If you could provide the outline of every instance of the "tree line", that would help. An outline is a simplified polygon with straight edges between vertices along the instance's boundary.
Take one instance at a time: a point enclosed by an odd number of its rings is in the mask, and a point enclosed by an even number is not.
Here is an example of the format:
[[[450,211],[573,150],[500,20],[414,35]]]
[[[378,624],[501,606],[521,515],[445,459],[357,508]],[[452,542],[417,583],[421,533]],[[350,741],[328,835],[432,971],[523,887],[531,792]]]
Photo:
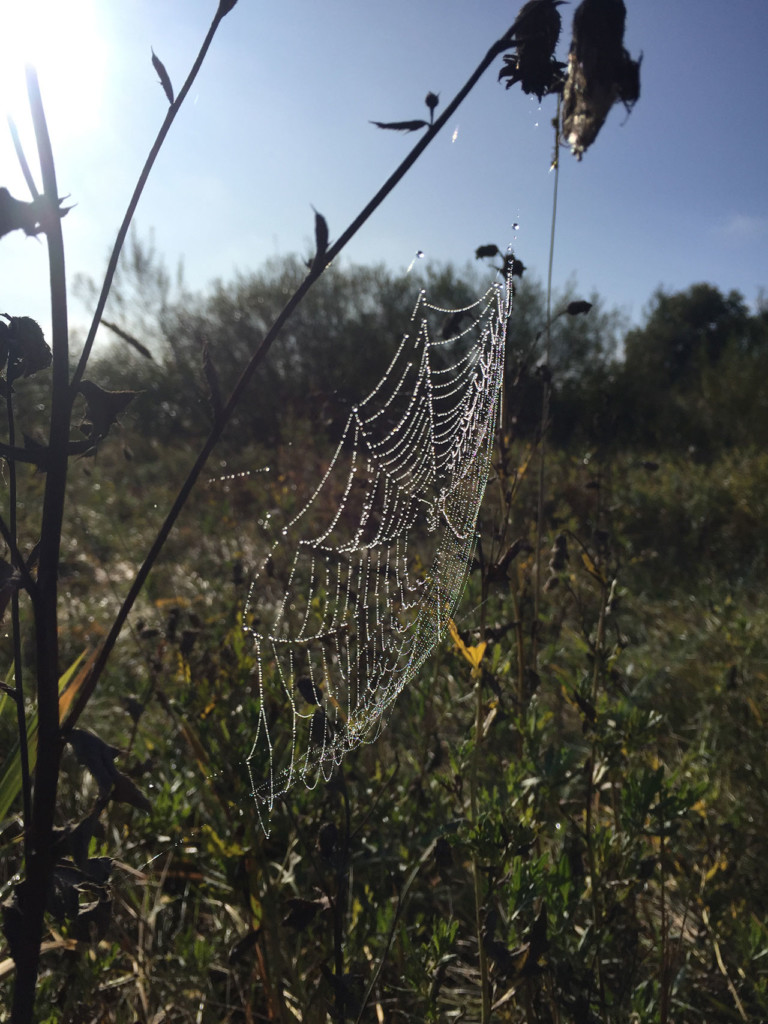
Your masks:
[[[729,447],[763,446],[768,438],[768,306],[761,302],[753,313],[739,291],[724,292],[714,284],[699,283],[675,293],[661,287],[651,296],[639,326],[628,328],[626,318],[596,293],[589,297],[592,307],[585,316],[560,316],[577,294],[571,284],[553,297],[548,342],[545,288],[533,277],[516,282],[515,304],[508,330],[508,425],[517,437],[532,439],[541,428],[541,400],[545,374],[551,381],[549,433],[556,445],[686,452],[704,460]],[[113,328],[122,323],[128,341],[109,330],[94,375],[104,387],[141,391],[131,410],[139,430],[159,440],[204,433],[214,412],[216,388],[227,393],[247,358],[307,268],[296,255],[273,259],[253,273],[215,284],[205,295],[174,290],[158,254],[134,240],[107,319]],[[466,305],[491,282],[487,271],[443,265],[429,268],[418,277],[380,266],[333,265],[293,318],[270,359],[260,369],[229,431],[230,442],[277,443],[303,422],[336,440],[351,407],[375,387],[407,327],[419,287],[425,287],[432,303],[448,308]]]

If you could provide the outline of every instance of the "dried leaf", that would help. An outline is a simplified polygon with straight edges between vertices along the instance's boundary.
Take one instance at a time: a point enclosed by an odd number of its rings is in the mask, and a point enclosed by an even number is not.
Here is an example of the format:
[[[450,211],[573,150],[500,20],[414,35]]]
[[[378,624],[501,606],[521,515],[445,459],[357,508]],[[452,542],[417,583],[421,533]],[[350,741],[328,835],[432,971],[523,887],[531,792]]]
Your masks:
[[[473,646],[467,646],[464,642],[460,635],[453,619],[449,619],[449,629],[451,636],[459,650],[467,661],[472,665],[474,671],[479,669],[481,663],[487,647],[487,642],[483,641],[477,645]]]
[[[416,131],[422,128],[429,128],[429,123],[423,120],[412,120],[393,122],[386,122],[372,121],[369,122],[382,129],[409,132]]]
[[[565,0],[529,0],[523,6],[507,36],[508,44],[516,47],[515,53],[504,56],[504,66],[499,74],[499,81],[507,77],[506,88],[519,82],[525,94],[536,94],[540,101],[547,94],[558,92],[562,89],[564,65],[554,59],[553,55],[561,31],[561,16],[557,9]]]
[[[563,92],[561,136],[579,160],[596,138],[612,106],[617,102],[623,102],[629,111],[640,95],[640,61],[634,61],[623,46],[626,12],[624,0],[583,0],[574,12],[573,35],[566,79]]]
[[[439,102],[439,94],[429,91],[425,99],[425,103],[430,111],[430,124],[432,124],[434,119],[434,112]]]
[[[158,74],[160,82],[170,105],[174,103],[174,93],[170,77],[163,63],[156,55],[152,48],[152,64]]]

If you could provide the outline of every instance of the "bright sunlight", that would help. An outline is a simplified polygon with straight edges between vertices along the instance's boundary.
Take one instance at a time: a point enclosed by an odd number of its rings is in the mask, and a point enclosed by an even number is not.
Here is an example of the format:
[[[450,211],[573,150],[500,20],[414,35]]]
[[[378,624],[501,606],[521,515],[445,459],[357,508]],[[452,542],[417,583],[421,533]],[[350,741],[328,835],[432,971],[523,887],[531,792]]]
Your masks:
[[[26,93],[25,65],[32,64],[37,68],[50,131],[59,145],[64,145],[97,129],[107,60],[107,44],[100,30],[100,15],[95,0],[17,0],[6,5],[1,20],[4,42],[3,60],[0,64],[0,103],[4,117],[12,116],[25,137],[23,126],[28,120],[28,105]]]

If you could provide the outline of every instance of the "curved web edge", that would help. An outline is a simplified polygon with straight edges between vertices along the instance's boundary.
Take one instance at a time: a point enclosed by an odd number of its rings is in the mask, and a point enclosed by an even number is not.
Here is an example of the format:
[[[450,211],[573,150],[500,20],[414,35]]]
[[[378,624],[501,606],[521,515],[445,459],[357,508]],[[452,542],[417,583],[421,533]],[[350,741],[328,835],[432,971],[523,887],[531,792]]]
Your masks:
[[[377,386],[349,415],[343,435],[319,484],[303,507],[282,529],[252,581],[243,621],[255,644],[260,711],[253,744],[246,761],[254,798],[267,818],[276,801],[300,780],[309,788],[329,779],[349,752],[378,738],[391,705],[416,676],[444,635],[462,595],[475,548],[477,521],[488,478],[501,399],[507,324],[511,308],[512,286],[493,285],[478,301],[458,311],[432,306],[422,291],[398,350]]]

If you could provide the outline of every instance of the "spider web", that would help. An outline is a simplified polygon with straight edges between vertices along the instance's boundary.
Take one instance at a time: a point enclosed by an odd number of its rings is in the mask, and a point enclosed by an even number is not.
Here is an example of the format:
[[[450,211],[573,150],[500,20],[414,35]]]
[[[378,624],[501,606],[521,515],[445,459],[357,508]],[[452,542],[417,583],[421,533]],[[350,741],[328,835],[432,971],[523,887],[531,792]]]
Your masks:
[[[251,584],[243,620],[254,641],[260,708],[255,739],[246,762],[257,807],[268,815],[277,800],[299,781],[310,788],[329,778],[350,751],[377,738],[395,699],[416,676],[444,634],[462,594],[475,545],[477,520],[488,476],[500,400],[511,289],[496,284],[473,304],[458,310],[435,307],[421,291],[407,331],[380,382],[349,414],[341,439],[320,482],[303,507],[283,526]]]

